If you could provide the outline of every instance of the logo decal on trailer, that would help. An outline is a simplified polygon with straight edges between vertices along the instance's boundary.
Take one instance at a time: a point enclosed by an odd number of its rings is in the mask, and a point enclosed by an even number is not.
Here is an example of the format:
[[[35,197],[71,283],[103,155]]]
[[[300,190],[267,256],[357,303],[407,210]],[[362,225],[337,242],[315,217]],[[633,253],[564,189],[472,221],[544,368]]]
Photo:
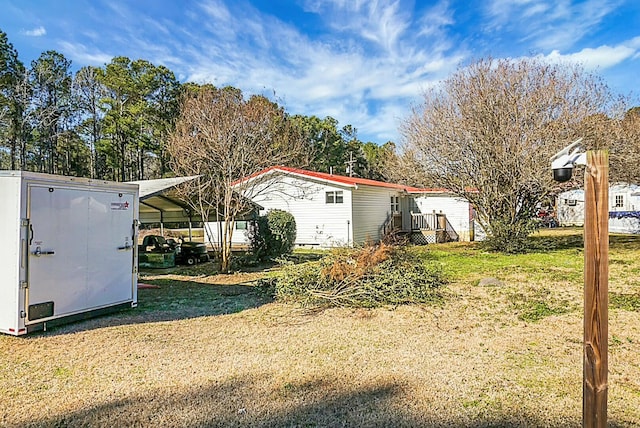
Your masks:
[[[126,202],[112,202],[111,205],[111,210],[128,210],[129,206],[129,203],[125,201]]]

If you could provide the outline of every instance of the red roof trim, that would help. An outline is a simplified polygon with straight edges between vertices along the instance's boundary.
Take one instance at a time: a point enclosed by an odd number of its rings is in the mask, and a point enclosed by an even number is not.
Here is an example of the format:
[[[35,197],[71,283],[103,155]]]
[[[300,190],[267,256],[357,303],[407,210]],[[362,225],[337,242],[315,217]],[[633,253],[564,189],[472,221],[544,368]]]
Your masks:
[[[424,189],[399,184],[389,183],[363,178],[345,176],[312,171],[282,166],[274,166],[263,170],[237,182],[234,185],[268,173],[277,172],[281,172],[287,174],[296,175],[320,180],[341,185],[345,185],[351,187],[356,187],[359,185],[363,185],[375,187],[388,188],[404,191],[408,193],[451,193],[445,189]]]

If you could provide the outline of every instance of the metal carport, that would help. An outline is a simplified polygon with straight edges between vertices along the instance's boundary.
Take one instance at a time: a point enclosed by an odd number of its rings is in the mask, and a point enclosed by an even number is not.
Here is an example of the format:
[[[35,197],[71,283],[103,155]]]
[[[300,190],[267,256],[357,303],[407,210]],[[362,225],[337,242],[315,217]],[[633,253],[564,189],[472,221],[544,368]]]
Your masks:
[[[181,184],[198,178],[198,176],[190,176],[188,177],[178,177],[148,180],[134,181],[129,183],[139,184],[139,220],[141,224],[159,223],[163,235],[165,223],[188,223],[191,236],[191,226],[192,222],[202,222],[202,218],[200,214],[192,211],[188,204],[179,198],[172,192],[175,187]]]
[[[160,223],[161,235],[164,235],[164,223],[188,223],[189,229],[189,240],[192,240],[192,222],[204,222],[201,213],[195,211],[183,200],[176,195],[175,188],[181,184],[198,178],[198,176],[191,176],[135,181],[128,182],[139,185],[139,220],[141,224]],[[259,204],[246,200],[251,209],[237,217],[237,220],[252,220],[262,208]],[[219,206],[219,212],[223,214],[224,208]]]

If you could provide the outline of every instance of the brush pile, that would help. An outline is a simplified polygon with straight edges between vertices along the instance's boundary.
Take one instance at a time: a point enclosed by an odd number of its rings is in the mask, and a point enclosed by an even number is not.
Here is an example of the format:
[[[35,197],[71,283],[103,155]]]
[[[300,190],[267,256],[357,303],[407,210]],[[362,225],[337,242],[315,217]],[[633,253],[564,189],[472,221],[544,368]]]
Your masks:
[[[439,289],[446,282],[439,265],[426,262],[403,247],[381,244],[365,246],[357,249],[341,248],[333,250],[320,260],[296,265],[286,265],[273,276],[262,281],[260,287],[278,300],[299,302],[306,306],[377,307],[387,305],[426,303],[441,300]]]

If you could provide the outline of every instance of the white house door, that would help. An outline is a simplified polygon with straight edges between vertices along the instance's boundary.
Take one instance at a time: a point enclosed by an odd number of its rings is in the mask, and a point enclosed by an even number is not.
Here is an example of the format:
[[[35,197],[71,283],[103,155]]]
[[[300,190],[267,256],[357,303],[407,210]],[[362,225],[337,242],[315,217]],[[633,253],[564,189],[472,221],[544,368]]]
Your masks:
[[[392,226],[393,230],[402,230],[402,224],[403,222],[401,209],[400,204],[400,197],[396,196],[390,196],[390,210],[392,218]]]

